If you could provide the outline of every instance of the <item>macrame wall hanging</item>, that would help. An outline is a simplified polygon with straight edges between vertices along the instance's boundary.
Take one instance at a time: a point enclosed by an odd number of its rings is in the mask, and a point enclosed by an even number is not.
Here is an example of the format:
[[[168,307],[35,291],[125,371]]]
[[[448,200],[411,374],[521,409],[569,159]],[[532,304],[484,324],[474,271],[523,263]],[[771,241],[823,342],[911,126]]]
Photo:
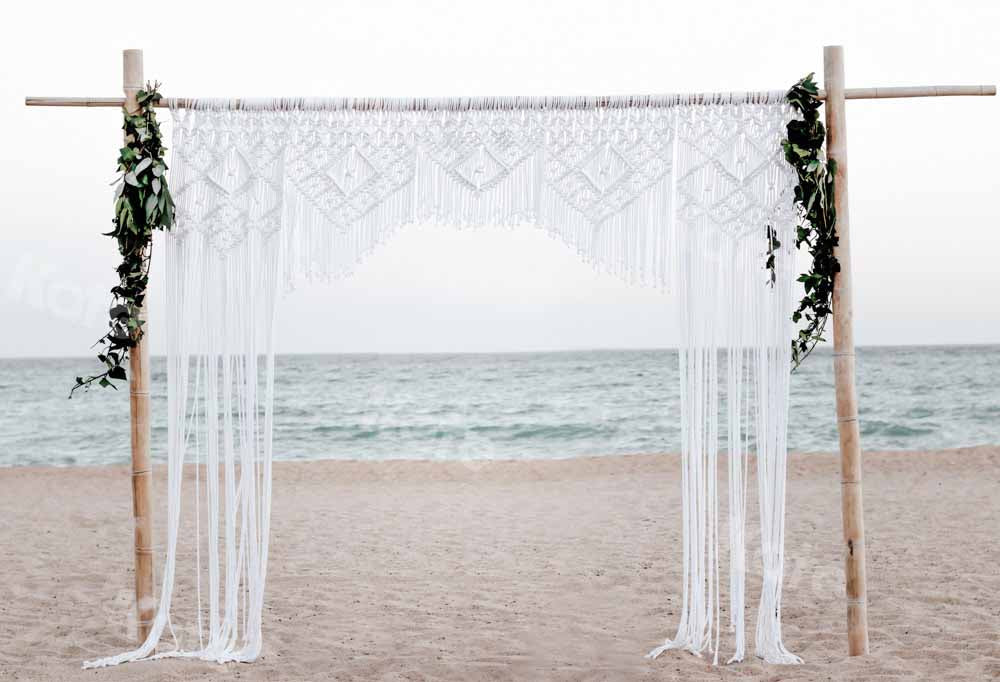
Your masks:
[[[436,100],[206,100],[173,104],[174,134],[170,182],[177,205],[177,225],[167,237],[168,506],[166,552],[158,612],[149,636],[137,650],[87,663],[90,668],[141,659],[179,656],[218,661],[253,661],[260,652],[270,519],[274,367],[274,315],[278,295],[301,278],[340,277],[404,224],[535,225],[574,248],[584,260],[629,281],[673,290],[679,299],[683,512],[683,607],[676,635],[649,655],[678,647],[719,660],[721,634],[720,545],[728,539],[730,661],[744,658],[746,515],[751,468],[756,468],[763,582],[757,614],[755,654],[773,663],[799,662],[783,647],[780,628],[787,421],[795,228],[794,175],[779,147],[792,112],[781,93],[585,98],[503,98]],[[182,589],[188,593],[193,635],[178,639],[172,623]],[[763,268],[770,226],[780,242],[775,283]],[[719,493],[719,450],[725,454],[726,495]]]

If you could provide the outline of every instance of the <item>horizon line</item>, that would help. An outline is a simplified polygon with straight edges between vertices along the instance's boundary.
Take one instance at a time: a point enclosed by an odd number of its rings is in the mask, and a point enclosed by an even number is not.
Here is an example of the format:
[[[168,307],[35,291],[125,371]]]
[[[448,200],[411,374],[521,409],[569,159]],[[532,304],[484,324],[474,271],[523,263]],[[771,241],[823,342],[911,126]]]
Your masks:
[[[649,346],[645,347],[592,347],[540,349],[492,350],[464,350],[450,351],[446,350],[426,351],[301,351],[276,352],[274,357],[299,356],[446,356],[471,355],[509,355],[560,354],[598,352],[642,352],[679,351],[677,346]],[[1000,341],[987,342],[856,344],[856,349],[887,349],[900,348],[915,349],[991,347],[1000,347]],[[46,356],[18,355],[0,356],[0,361],[9,360],[74,360],[92,358],[96,356],[94,355],[56,355]],[[824,353],[832,351],[832,345],[827,343],[816,348],[816,352]],[[149,356],[160,358],[167,357],[162,352]]]

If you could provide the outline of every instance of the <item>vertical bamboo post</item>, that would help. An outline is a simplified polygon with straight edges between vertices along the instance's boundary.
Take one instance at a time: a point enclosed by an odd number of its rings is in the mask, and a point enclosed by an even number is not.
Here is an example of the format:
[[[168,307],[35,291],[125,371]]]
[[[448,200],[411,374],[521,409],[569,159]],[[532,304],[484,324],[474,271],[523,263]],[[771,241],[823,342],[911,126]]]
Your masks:
[[[150,427],[149,362],[148,342],[144,338],[130,352],[130,399],[131,433],[132,487],[134,530],[135,594],[137,609],[138,639],[141,644],[148,635],[154,615],[152,547],[152,475],[150,453],[151,431]],[[137,49],[125,49],[123,53],[123,86],[126,110],[131,113],[138,112],[136,94],[143,86],[143,52]],[[140,319],[146,319],[145,309],[139,312]]]
[[[862,485],[862,467],[855,381],[855,352],[853,334],[852,280],[848,202],[846,125],[843,46],[825,46],[824,51],[824,85],[826,92],[827,156],[836,162],[834,201],[836,213],[836,229],[839,240],[835,253],[840,265],[833,292],[833,327],[836,403],[840,448],[843,533],[845,552],[848,650],[851,657],[869,653],[865,563],[865,551]]]

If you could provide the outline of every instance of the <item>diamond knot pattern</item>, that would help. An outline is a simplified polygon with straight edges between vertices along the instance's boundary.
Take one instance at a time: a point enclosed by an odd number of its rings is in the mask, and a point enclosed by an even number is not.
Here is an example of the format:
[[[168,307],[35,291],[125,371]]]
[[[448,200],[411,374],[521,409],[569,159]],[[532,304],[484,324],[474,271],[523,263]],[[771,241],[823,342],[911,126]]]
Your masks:
[[[352,145],[342,157],[333,159],[331,163],[327,168],[327,174],[343,195],[349,195],[374,177],[377,171],[375,167],[363,154],[359,152],[356,146]]]
[[[338,229],[346,229],[413,180],[413,144],[404,136],[382,127],[375,119],[362,118],[357,121],[333,120],[303,131],[290,147],[286,171],[287,178],[308,202]]]
[[[270,234],[277,230],[279,225],[277,218],[281,205],[281,191],[282,149],[273,142],[282,129],[270,121],[251,121],[247,126],[233,126],[233,112],[213,112],[186,116],[175,131],[175,161],[171,179],[177,210],[177,233],[192,230],[207,233],[210,240],[219,250],[226,250],[241,242],[250,231],[255,230]]]
[[[760,117],[750,107],[726,106],[681,111],[678,115],[678,170],[677,189],[680,202],[678,213],[681,219],[692,224],[703,221],[735,237],[739,237],[755,229],[782,211],[784,203],[790,203],[789,188],[792,181],[791,170],[782,158],[780,143],[784,133],[784,122],[774,117]]]
[[[552,133],[546,153],[546,178],[550,189],[591,224],[598,225],[622,211],[651,188],[668,176],[672,168],[673,134],[671,126],[653,125],[647,116],[634,110],[620,110],[609,112],[590,111],[584,112],[560,113],[551,126]]]
[[[442,119],[428,120],[417,128],[416,135],[419,146],[428,157],[460,186],[478,193],[486,192],[498,186],[540,149],[542,140],[538,126],[533,118],[525,116],[509,116],[502,120],[485,112],[447,112]]]
[[[583,175],[593,186],[597,193],[607,192],[609,188],[623,180],[626,174],[630,172],[631,168],[621,153],[608,145],[601,149],[595,150],[581,166],[580,171]]]
[[[478,149],[457,160],[452,166],[450,170],[468,185],[473,187],[480,192],[485,187],[493,187],[511,170],[498,158],[498,154],[492,152],[484,145],[480,145]]]
[[[176,167],[172,172],[180,228],[209,232],[221,247],[237,244],[251,229],[271,233],[281,228],[287,190],[294,189],[296,202],[337,232],[353,229],[376,214],[376,223],[406,222],[420,216],[466,225],[508,218],[581,222],[596,229],[626,214],[636,202],[652,198],[649,210],[670,211],[682,221],[709,225],[738,237],[786,207],[793,178],[779,151],[787,115],[780,105],[680,105],[676,106],[573,109],[324,112],[189,110],[175,128]]]

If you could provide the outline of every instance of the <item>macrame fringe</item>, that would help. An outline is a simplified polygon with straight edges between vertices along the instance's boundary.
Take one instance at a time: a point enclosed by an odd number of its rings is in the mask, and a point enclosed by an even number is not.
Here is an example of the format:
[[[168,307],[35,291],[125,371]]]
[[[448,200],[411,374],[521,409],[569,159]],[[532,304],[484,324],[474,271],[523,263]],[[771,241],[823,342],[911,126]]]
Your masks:
[[[674,289],[679,299],[683,520],[683,603],[676,635],[648,655],[677,647],[719,663],[721,632],[720,548],[724,534],[729,546],[728,625],[734,644],[730,663],[745,658],[746,493],[752,463],[756,463],[763,577],[754,652],[771,663],[798,663],[782,644],[780,619],[784,534],[785,466],[794,250],[793,174],[781,156],[780,144],[790,112],[780,93],[726,94],[593,98],[482,98],[437,100],[206,100],[175,107],[171,183],[177,207],[177,225],[167,237],[168,423],[168,527],[160,607],[147,641],[136,650],[84,664],[87,668],[172,656],[222,661],[252,661],[259,655],[270,520],[274,374],[273,335],[277,296],[301,278],[324,279],[344,276],[404,225],[417,222],[467,226],[532,224],[572,247],[584,260],[629,282]],[[171,622],[180,543],[193,541],[181,532],[184,466],[193,467],[195,631],[180,642]],[[776,284],[770,286],[764,266],[769,224],[780,239]],[[719,452],[725,453],[728,489],[720,495]],[[154,654],[169,630],[175,648]],[[720,514],[720,496],[729,503],[726,516]]]
[[[262,645],[261,625],[269,543],[274,382],[273,341],[275,298],[280,288],[279,251],[274,235],[252,234],[232,248],[221,252],[203,233],[194,232],[166,240],[166,292],[168,459],[166,552],[158,611],[147,639],[139,649],[84,663],[85,668],[105,667],[131,661],[181,657],[220,662],[256,660]],[[194,544],[195,565],[191,567],[198,590],[196,613],[197,646],[191,641],[180,642],[170,621],[178,567],[178,548],[189,543]],[[205,529],[204,537],[196,530],[195,537],[183,537],[180,531],[185,468],[194,475],[195,527]],[[175,648],[154,654],[168,630]],[[201,601],[201,583],[207,573],[207,601]]]
[[[794,252],[785,245],[794,243],[794,222],[780,221],[777,235],[783,246],[777,255],[779,274],[774,288],[768,286],[760,264],[767,234],[757,233],[735,241],[705,225],[686,225],[680,238],[684,251],[679,288],[684,344],[681,349],[682,415],[683,566],[684,597],[676,636],[648,654],[652,659],[672,647],[711,657],[718,664],[720,647],[720,520],[717,478],[719,445],[724,439],[728,463],[729,625],[735,649],[728,662],[742,661],[745,655],[746,504],[750,457],[756,461],[764,584],[757,618],[756,655],[769,663],[798,663],[802,661],[783,647],[780,626],[781,568],[783,563],[787,409],[791,327],[786,314],[792,303]],[[724,430],[720,423],[720,413],[726,416]]]

